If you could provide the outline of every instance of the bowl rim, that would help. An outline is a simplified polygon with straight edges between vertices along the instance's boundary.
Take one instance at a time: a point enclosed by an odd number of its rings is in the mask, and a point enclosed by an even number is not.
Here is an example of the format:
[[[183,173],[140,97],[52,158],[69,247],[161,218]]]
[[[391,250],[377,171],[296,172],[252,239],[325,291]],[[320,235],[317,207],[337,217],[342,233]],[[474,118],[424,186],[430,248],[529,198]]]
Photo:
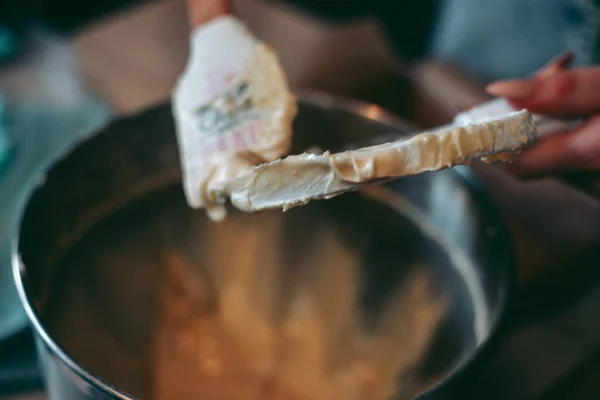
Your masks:
[[[486,239],[496,255],[504,259],[499,263],[503,265],[507,273],[506,294],[500,303],[497,316],[490,326],[489,333],[461,363],[443,379],[414,398],[423,400],[434,392],[452,385],[467,372],[489,347],[505,318],[511,296],[514,290],[516,279],[516,255],[509,236],[509,232],[490,194],[483,183],[468,166],[461,170],[456,168],[450,169],[463,182],[480,209],[485,224],[496,229],[497,234]],[[21,303],[37,338],[41,339],[47,350],[80,379],[112,398],[124,400],[136,399],[136,397],[117,388],[97,375],[91,372],[77,362],[52,338],[43,325],[24,282],[27,270],[21,259],[19,246],[22,224],[32,198],[41,185],[28,195],[18,217],[18,222],[10,243],[10,253],[13,276]],[[360,115],[365,118],[383,123],[408,133],[418,131],[417,127],[389,111],[375,104],[346,97],[310,90],[297,91],[298,102],[304,102],[326,108],[332,108]],[[109,124],[71,148],[68,153],[47,167],[46,172],[50,170],[84,143],[102,133]],[[139,115],[152,108],[140,110]],[[123,118],[133,117],[129,115]],[[43,373],[43,367],[39,366]]]

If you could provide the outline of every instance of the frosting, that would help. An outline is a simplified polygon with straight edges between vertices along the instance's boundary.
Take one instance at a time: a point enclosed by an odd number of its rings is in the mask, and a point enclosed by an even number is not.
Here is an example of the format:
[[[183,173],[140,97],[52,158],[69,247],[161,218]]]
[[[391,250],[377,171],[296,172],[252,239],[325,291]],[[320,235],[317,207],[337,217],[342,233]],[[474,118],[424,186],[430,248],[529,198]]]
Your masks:
[[[285,209],[304,204],[313,199],[332,197],[348,191],[357,190],[365,184],[376,183],[399,177],[448,168],[478,159],[488,162],[495,161],[510,161],[513,154],[536,139],[536,130],[532,114],[524,110],[476,124],[453,127],[434,132],[427,132],[394,142],[333,154],[326,152],[320,155],[304,153],[254,167],[247,173],[212,191],[210,195],[219,203],[224,203],[229,199],[234,206],[246,212],[250,212],[271,208],[281,208]]]

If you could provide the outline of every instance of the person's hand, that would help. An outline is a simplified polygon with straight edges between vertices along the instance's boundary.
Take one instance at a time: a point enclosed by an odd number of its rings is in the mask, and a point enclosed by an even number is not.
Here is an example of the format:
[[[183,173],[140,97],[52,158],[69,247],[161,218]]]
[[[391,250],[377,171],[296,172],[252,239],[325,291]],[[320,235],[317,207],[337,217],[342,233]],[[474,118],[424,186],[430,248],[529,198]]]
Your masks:
[[[522,154],[510,168],[519,175],[528,177],[549,175],[566,176],[582,181],[576,183],[583,185],[588,189],[600,193],[599,187],[589,187],[600,182],[600,109],[600,66],[571,69],[567,68],[572,57],[564,56],[539,72],[532,78],[497,82],[486,87],[489,94],[505,97],[515,109],[527,109],[534,113],[567,116],[584,116],[589,117],[586,123],[575,130],[540,139],[536,144]]]
[[[288,152],[291,139],[291,123],[296,111],[295,99],[291,94],[283,71],[275,54],[248,31],[242,22],[232,16],[222,15],[198,26],[191,34],[190,53],[186,67],[176,85],[173,95],[173,111],[180,151],[185,192],[189,205],[195,208],[205,208],[213,219],[223,219],[225,210],[214,194],[223,184],[248,172],[253,166],[279,158]],[[203,19],[205,15],[191,14],[192,22]]]

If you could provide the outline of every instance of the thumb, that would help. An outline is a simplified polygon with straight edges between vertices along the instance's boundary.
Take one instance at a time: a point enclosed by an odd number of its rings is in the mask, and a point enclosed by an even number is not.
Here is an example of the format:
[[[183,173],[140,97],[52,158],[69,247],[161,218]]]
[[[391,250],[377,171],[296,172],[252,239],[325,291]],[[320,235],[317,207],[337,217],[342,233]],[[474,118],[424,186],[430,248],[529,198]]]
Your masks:
[[[509,168],[515,173],[522,176],[536,176],[568,171],[600,171],[600,116],[594,116],[587,123],[575,131],[558,134],[539,140],[536,144],[522,154]]]

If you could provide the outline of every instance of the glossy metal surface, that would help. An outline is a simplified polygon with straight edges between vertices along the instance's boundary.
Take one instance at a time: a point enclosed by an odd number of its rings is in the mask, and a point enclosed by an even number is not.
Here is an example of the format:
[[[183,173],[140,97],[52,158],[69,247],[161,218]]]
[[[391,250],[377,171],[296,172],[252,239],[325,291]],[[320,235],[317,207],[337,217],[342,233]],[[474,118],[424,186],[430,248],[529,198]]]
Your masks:
[[[286,271],[305,255],[328,253],[319,247],[318,232],[333,230],[335,242],[352,249],[362,285],[356,307],[365,325],[385,308],[389,298],[406,290],[413,273],[426,273],[431,279],[431,296],[444,300],[446,308],[423,352],[410,361],[412,366],[399,377],[398,398],[409,398],[425,390],[427,398],[441,398],[444,382],[468,365],[494,332],[504,309],[512,277],[511,254],[507,239],[493,207],[469,174],[462,176],[451,170],[406,178],[364,194],[354,193],[281,213],[276,211],[255,215],[234,213],[226,225],[212,225],[202,214],[188,209],[179,184],[180,172],[170,107],[161,106],[134,117],[116,122],[104,132],[80,146],[50,171],[44,183],[29,202],[13,252],[14,271],[21,297],[38,336],[38,347],[49,392],[53,400],[120,398],[154,399],[155,375],[153,339],[158,319],[159,298],[165,284],[164,254],[175,252],[197,267],[196,273],[210,275],[227,266],[228,256],[243,239],[245,228],[261,227],[259,236],[277,237],[275,241],[260,241],[254,251],[265,256],[284,248],[283,278],[293,282]],[[314,95],[303,98],[295,125],[295,150],[301,150],[311,145],[332,149],[376,135],[413,130],[374,106]],[[393,310],[410,328],[393,352],[423,333],[413,323],[423,311],[421,302],[410,299]],[[227,247],[218,240],[224,229],[231,241]]]

